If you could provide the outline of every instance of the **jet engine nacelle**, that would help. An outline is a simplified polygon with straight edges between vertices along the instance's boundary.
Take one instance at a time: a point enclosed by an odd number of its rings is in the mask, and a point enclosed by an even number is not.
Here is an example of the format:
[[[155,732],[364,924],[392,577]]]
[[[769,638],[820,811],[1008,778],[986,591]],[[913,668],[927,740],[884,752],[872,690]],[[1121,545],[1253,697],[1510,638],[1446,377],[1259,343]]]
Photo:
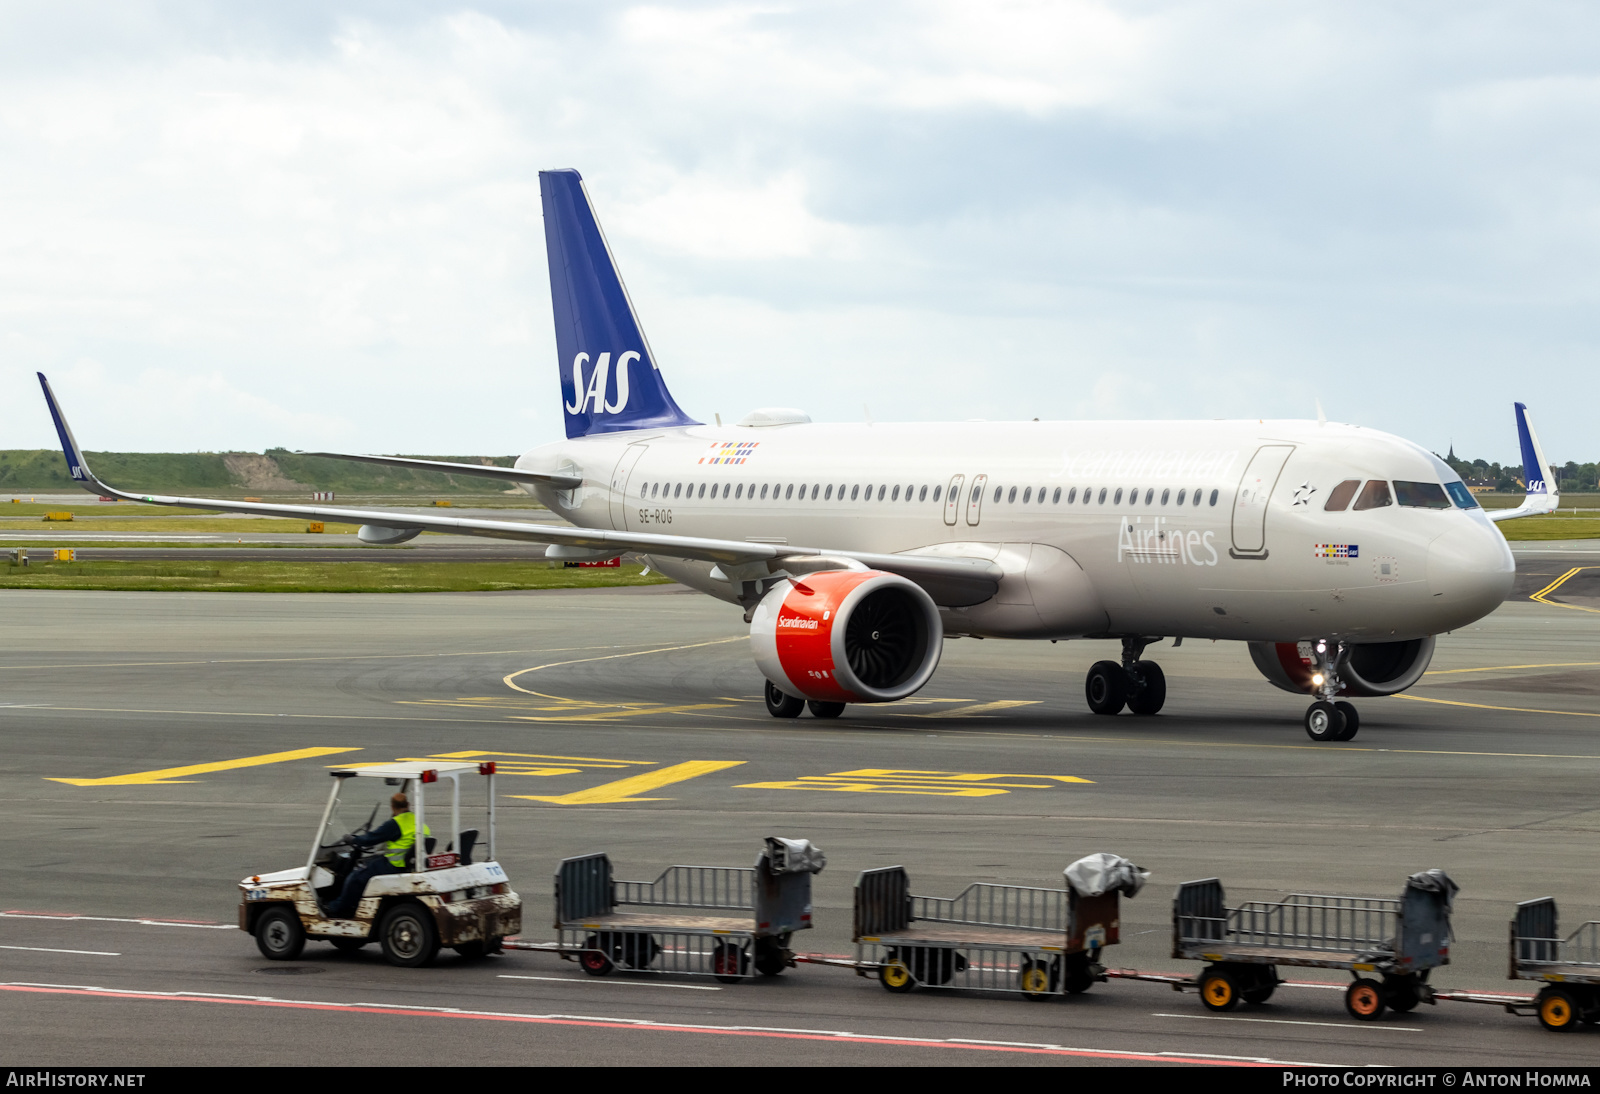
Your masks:
[[[867,703],[900,700],[923,688],[937,666],[942,648],[943,632],[937,608],[927,593],[906,578],[880,571],[829,570],[781,580],[761,599],[752,616],[751,639],[757,665],[769,680],[786,694],[821,702]]]
[[[1371,697],[1397,694],[1415,684],[1427,669],[1435,647],[1435,638],[1429,637],[1404,641],[1352,645],[1337,671],[1344,685],[1338,694],[1355,697]],[[1248,647],[1254,664],[1268,680],[1281,689],[1300,694],[1312,693],[1314,689],[1311,679],[1313,670],[1308,643],[1277,643],[1251,642]]]

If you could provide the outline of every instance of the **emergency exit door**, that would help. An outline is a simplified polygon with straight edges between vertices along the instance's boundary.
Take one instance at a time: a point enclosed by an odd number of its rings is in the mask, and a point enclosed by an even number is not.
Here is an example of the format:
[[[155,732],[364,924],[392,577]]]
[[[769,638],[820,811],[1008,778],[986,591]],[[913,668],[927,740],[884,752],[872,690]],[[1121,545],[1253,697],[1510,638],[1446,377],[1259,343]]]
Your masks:
[[[612,475],[610,491],[610,515],[612,528],[619,531],[627,530],[626,516],[628,508],[627,486],[634,467],[649,446],[645,444],[632,444],[627,447],[618,462]]]

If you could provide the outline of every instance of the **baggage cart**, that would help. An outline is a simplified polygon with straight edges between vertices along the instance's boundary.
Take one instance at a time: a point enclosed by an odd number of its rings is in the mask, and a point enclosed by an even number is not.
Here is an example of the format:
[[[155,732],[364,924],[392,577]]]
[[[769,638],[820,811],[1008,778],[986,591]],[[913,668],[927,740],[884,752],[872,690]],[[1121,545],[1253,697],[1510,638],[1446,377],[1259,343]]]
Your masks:
[[[1279,901],[1249,901],[1235,908],[1227,907],[1222,883],[1216,878],[1187,882],[1179,887],[1173,903],[1173,957],[1210,962],[1196,978],[1174,985],[1179,990],[1195,987],[1208,1010],[1229,1011],[1240,1003],[1265,1004],[1279,982],[1278,965],[1351,970],[1354,980],[1345,993],[1346,1012],[1359,1020],[1376,1020],[1387,1010],[1410,1011],[1420,1003],[1435,1001],[1427,981],[1430,969],[1449,963],[1450,911],[1457,887],[1441,870],[1430,870],[1409,877],[1399,898],[1355,897],[1296,892]]]
[[[1034,1001],[1083,992],[1107,976],[1100,959],[1105,947],[1120,942],[1120,894],[1136,894],[1147,874],[1117,855],[1090,856],[1120,866],[1112,884],[1089,886],[1095,892],[1082,894],[1072,881],[1062,889],[974,883],[951,899],[912,894],[908,874],[901,865],[861,872],[853,896],[857,975],[876,973],[886,991],[907,992],[919,987],[1017,992]]]
[[[669,866],[651,883],[615,880],[608,855],[592,854],[563,860],[555,878],[555,922],[560,956],[577,961],[587,974],[603,977],[617,968],[638,972],[710,975],[725,983],[736,983],[756,973],[773,977],[796,964],[789,946],[793,932],[812,927],[811,878],[826,865],[822,852],[806,841],[768,837],[754,868]]]
[[[1536,1014],[1544,1028],[1553,1031],[1569,1031],[1580,1022],[1592,1025],[1600,1022],[1600,921],[1588,921],[1564,939],[1559,934],[1555,899],[1549,897],[1519,903],[1510,927],[1510,979],[1540,981],[1546,985],[1530,1003],[1506,1003],[1508,1013]]]

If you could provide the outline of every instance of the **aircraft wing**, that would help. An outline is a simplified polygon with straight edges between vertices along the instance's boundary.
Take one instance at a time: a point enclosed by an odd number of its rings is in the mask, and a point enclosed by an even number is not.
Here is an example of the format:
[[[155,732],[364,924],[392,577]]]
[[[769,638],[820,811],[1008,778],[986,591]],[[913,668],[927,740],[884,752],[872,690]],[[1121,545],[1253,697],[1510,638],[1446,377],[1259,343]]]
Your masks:
[[[412,469],[481,476],[511,482],[543,483],[562,489],[569,489],[582,485],[582,479],[574,476],[540,473],[514,468],[390,456],[351,454],[331,452],[297,452],[296,455],[320,457]]]
[[[314,505],[298,505],[178,496],[129,494],[101,481],[91,471],[42,372],[39,378],[72,478],[90,492],[150,504],[363,525],[382,532],[431,531],[547,544],[547,557],[609,557],[629,551],[716,563],[730,580],[750,580],[782,571],[796,574],[858,565],[896,573],[922,585],[939,604],[954,605],[978,604],[995,594],[1002,571],[992,560],[907,554],[888,554],[647,533],[610,531],[544,524]]]
[[[1549,466],[1540,443],[1528,417],[1526,405],[1519,402],[1514,404],[1514,408],[1522,457],[1526,492],[1523,503],[1514,509],[1487,511],[1488,518],[1497,522],[1532,515],[1541,515],[1553,512],[1559,507],[1559,486],[1550,476]]]

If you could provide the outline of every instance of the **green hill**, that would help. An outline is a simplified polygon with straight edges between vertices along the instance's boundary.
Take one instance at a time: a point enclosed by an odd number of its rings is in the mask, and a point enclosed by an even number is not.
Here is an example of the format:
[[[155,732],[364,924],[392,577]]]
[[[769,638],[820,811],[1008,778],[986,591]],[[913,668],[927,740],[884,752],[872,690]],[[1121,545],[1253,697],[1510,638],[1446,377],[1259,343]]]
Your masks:
[[[298,494],[314,490],[350,493],[489,494],[504,492],[508,484],[473,476],[442,474],[296,455],[282,449],[270,449],[265,453],[133,453],[85,452],[96,475],[119,488],[135,492],[170,493],[206,492],[227,495],[260,494]],[[0,492],[65,492],[80,488],[67,473],[64,459],[58,450],[0,450]],[[421,456],[417,458],[511,466],[515,457]]]

